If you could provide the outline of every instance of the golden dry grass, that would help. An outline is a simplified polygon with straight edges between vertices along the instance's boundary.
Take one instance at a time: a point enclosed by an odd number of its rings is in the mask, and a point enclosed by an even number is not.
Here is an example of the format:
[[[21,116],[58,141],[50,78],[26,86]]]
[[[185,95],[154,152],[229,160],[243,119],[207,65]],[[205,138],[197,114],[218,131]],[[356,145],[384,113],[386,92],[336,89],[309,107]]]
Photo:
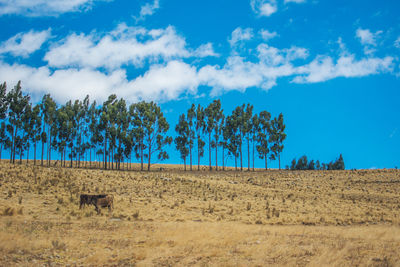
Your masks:
[[[352,266],[356,265],[379,266],[400,266],[400,171],[394,170],[322,171],[302,171],[212,172],[205,171],[183,172],[179,166],[162,166],[164,171],[144,172],[132,172],[36,167],[29,165],[11,165],[1,161],[0,166],[0,253],[0,265],[88,265],[191,266],[263,266],[267,265]],[[113,193],[115,198],[113,213],[104,208],[101,215],[97,215],[92,205],[79,211],[79,193]]]

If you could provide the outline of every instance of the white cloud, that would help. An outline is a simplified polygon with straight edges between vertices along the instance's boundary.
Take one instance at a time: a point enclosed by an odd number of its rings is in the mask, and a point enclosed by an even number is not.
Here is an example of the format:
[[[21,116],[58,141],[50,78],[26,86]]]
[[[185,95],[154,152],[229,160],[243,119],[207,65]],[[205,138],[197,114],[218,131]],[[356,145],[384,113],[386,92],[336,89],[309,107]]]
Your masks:
[[[103,101],[111,94],[116,94],[130,102],[135,102],[141,100],[145,100],[166,101],[175,99],[184,94],[195,94],[199,85],[196,68],[180,61],[171,61],[165,65],[154,65],[143,75],[129,81],[125,70],[119,69],[107,74],[100,71],[85,68],[79,70],[74,68],[58,70],[51,72],[48,67],[35,68],[19,64],[10,65],[6,63],[0,62],[0,80],[5,81],[9,84],[15,84],[21,79],[24,91],[37,98],[45,93],[49,93],[59,102],[63,103],[68,100],[75,99],[82,99],[88,94],[99,102]]]
[[[356,36],[360,39],[361,44],[366,45],[371,45],[376,46],[376,34],[372,33],[369,29],[364,29],[358,28],[356,32]]]
[[[271,16],[272,14],[277,12],[277,5],[276,0],[251,0],[250,4],[253,11],[254,12],[258,15],[261,16]]]
[[[284,0],[285,5],[286,4],[291,2],[296,3],[304,3],[307,1],[305,0]]]
[[[153,0],[155,1],[151,4],[152,3],[146,3],[145,5],[141,6],[141,8],[140,12],[139,17],[136,18],[136,21],[145,20],[143,19],[147,16],[150,16],[154,14],[156,10],[160,8],[159,1],[160,0]]]
[[[243,92],[248,88],[253,87],[259,87],[265,90],[268,90],[277,84],[277,78],[295,75],[298,73],[297,68],[292,65],[292,61],[299,59],[305,59],[308,55],[307,49],[294,47],[280,50],[274,47],[270,47],[265,44],[260,44],[257,48],[259,61],[255,62],[247,61],[242,57],[235,55],[229,57],[226,64],[222,68],[218,66],[205,66],[199,70],[199,75],[200,83],[207,85],[213,88],[211,94],[218,95],[225,91],[237,90]]]
[[[348,55],[346,56],[341,56],[335,63],[331,57],[325,56],[326,57],[319,56],[310,63],[304,66],[298,67],[298,72],[303,74],[302,76],[298,76],[293,79],[293,82],[298,83],[313,83],[322,82],[339,77],[344,77],[348,78],[353,77],[361,77],[381,73],[389,72],[393,71],[393,64],[394,58],[389,56],[384,58],[370,58],[362,59],[357,61],[353,55]]]
[[[400,49],[400,35],[394,43],[394,45],[395,47]]]
[[[177,34],[174,27],[170,26],[165,29],[149,30],[139,27],[128,27],[122,23],[115,31],[106,34],[102,37],[98,37],[95,33],[88,35],[81,34],[81,35],[72,34],[59,43],[52,47],[47,53],[44,58],[52,67],[66,67],[70,66],[81,67],[90,67],[92,68],[105,67],[109,69],[117,68],[125,64],[132,64],[136,66],[141,66],[146,59],[153,63],[162,60],[168,60],[192,56],[186,47],[185,39]],[[201,56],[208,55],[212,55],[211,47],[208,45],[202,47],[198,53],[203,52]]]
[[[260,44],[257,48],[259,60],[271,66],[273,66],[288,63],[297,59],[306,59],[309,54],[307,49],[303,48],[296,47],[294,46],[288,49],[280,49],[273,47],[269,46],[266,44]]]
[[[339,77],[360,77],[393,71],[395,58],[391,57],[380,58],[374,57],[366,57],[358,60],[346,50],[340,37],[338,43],[343,51],[337,60],[327,56],[319,56],[312,60],[307,60],[310,52],[304,48],[293,46],[281,49],[264,43],[259,44],[255,49],[246,48],[245,54],[251,53],[249,58],[243,57],[236,50],[244,41],[253,39],[253,29],[236,28],[229,39],[233,51],[223,65],[207,65],[203,62],[192,60],[191,64],[184,62],[188,57],[197,57],[217,56],[211,43],[203,44],[196,49],[188,48],[184,38],[178,35],[173,27],[150,30],[140,27],[130,27],[121,24],[111,32],[100,34],[94,32],[88,35],[71,34],[60,42],[52,45],[44,58],[49,64],[39,68],[16,64],[10,64],[0,61],[0,81],[6,81],[10,84],[15,84],[20,79],[23,83],[23,88],[34,97],[40,97],[45,93],[50,93],[57,101],[62,103],[71,99],[81,99],[88,94],[100,102],[105,100],[110,94],[114,93],[130,102],[142,100],[151,100],[162,102],[180,98],[188,95],[195,96],[199,86],[212,87],[210,95],[218,95],[226,91],[237,90],[243,92],[248,88],[255,87],[267,90],[277,85],[279,78],[288,77],[295,83],[316,83]],[[24,41],[23,34],[18,35],[3,43],[2,48],[11,46],[5,44],[32,44],[22,45],[13,53],[23,56],[39,49],[50,33],[50,29],[45,37],[26,39],[39,41]],[[146,61],[151,66],[141,75],[131,79],[127,75],[126,66],[143,66]],[[277,33],[267,32],[269,37]],[[30,32],[32,36],[38,33]]]
[[[277,32],[271,32],[267,30],[262,29],[261,31],[260,29],[260,34],[263,40],[267,41],[278,36]]]
[[[0,15],[13,14],[28,16],[55,16],[63,13],[70,12],[84,11],[89,9],[93,6],[94,2],[105,1],[111,1],[109,0],[50,0],[52,1],[46,0],[0,0]]]
[[[36,31],[32,30],[26,33],[19,33],[7,40],[0,44],[0,54],[7,53],[17,56],[27,57],[31,54],[39,49],[42,45],[50,36],[50,30],[40,31]]]
[[[212,43],[208,43],[200,46],[193,52],[193,56],[198,57],[210,57],[208,56],[214,57],[218,57],[219,55],[214,51]]]
[[[368,29],[364,29],[358,28],[356,31],[356,36],[364,47],[364,53],[368,55],[372,54],[376,51],[375,47],[377,46],[377,39],[382,32],[383,31],[378,31],[374,33],[372,32]]]
[[[233,47],[238,43],[242,41],[251,40],[253,37],[253,29],[249,28],[241,29],[243,28],[239,27],[232,32],[231,37],[228,41],[230,43],[231,47]]]
[[[129,99],[136,98],[140,100],[156,100],[161,101],[177,99],[181,96],[189,94],[195,96],[199,82],[196,68],[180,61],[171,61],[164,65],[156,65],[151,67],[144,75],[137,77],[137,78],[121,87],[121,96],[125,97]]]

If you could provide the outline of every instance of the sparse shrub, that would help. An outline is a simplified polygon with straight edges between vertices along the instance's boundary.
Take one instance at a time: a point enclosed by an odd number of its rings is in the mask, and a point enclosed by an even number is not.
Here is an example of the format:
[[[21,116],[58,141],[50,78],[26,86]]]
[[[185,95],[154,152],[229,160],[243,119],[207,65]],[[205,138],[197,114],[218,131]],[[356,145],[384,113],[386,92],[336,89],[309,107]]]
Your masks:
[[[54,250],[58,250],[65,251],[66,249],[66,244],[63,242],[57,240],[53,240],[51,243],[53,247]]]
[[[234,210],[232,206],[231,206],[229,211],[228,214],[231,215],[232,215]]]
[[[93,216],[93,211],[89,211],[85,213],[85,217],[89,217]]]
[[[19,196],[18,201],[18,202],[21,206],[22,202],[22,198],[23,200],[22,196]]]
[[[258,218],[255,222],[255,224],[259,224],[260,225],[264,223],[259,219]]]
[[[134,212],[132,216],[134,218],[132,219],[138,220],[139,216],[139,211],[138,210]]]
[[[251,210],[251,203],[249,202],[247,202],[247,206],[246,207],[247,211]]]
[[[4,216],[14,216],[15,214],[15,209],[11,207],[6,207],[8,208],[5,208],[2,214]]]
[[[208,206],[209,213],[213,213],[215,208],[216,207],[210,204],[212,203],[209,203],[209,208]]]

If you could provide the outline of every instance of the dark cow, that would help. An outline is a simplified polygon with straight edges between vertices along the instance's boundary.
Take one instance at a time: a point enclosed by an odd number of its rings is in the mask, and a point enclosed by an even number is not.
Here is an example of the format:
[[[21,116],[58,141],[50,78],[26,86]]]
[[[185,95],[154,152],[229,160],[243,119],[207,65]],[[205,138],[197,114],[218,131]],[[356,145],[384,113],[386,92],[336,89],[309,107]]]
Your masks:
[[[108,208],[110,212],[113,208],[113,202],[114,198],[113,195],[106,195],[105,197],[101,198],[97,198],[95,207],[98,214],[100,213],[100,211],[99,207],[103,208],[108,207]]]
[[[91,205],[91,204],[97,207],[97,199],[102,198],[104,198],[108,195],[106,194],[99,194],[95,195],[85,194],[81,194],[80,197],[80,209],[86,205]]]

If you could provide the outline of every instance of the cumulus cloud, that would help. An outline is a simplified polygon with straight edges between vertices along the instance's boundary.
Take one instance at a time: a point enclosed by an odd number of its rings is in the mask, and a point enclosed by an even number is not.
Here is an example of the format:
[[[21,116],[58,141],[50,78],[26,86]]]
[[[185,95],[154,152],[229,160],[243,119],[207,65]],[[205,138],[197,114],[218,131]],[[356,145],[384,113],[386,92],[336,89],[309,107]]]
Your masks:
[[[243,28],[239,27],[232,32],[231,37],[228,41],[230,43],[231,47],[233,47],[242,41],[251,40],[253,37],[253,29],[249,28],[241,29]]]
[[[280,49],[273,47],[269,46],[266,44],[260,44],[257,48],[259,59],[264,62],[268,65],[275,66],[280,64],[284,64],[298,59],[306,59],[309,53],[307,49],[303,48],[296,47],[294,46],[288,49]]]
[[[91,8],[95,2],[104,1],[113,1],[111,0],[50,0],[52,1],[44,0],[0,0],[0,15],[14,14],[18,15],[31,16],[55,16],[64,13],[68,12],[72,12],[85,11]]]
[[[36,31],[32,30],[28,32],[24,33],[19,33],[7,40],[0,44],[0,54],[9,53],[15,56],[27,57],[34,52],[40,49],[43,43],[49,38],[51,33],[50,29],[43,31]]]
[[[254,48],[246,47],[244,55],[251,51],[251,56],[244,57],[238,47],[242,48],[243,42],[254,39],[253,29],[249,28],[243,29],[239,27],[233,31],[229,41],[233,51],[223,64],[211,65],[197,60],[190,61],[190,57],[220,56],[214,51],[212,43],[207,43],[195,48],[188,47],[184,38],[178,35],[173,27],[149,30],[142,27],[129,27],[122,23],[113,31],[101,34],[94,32],[90,34],[71,34],[61,41],[50,47],[44,58],[48,66],[34,67],[18,64],[12,64],[0,61],[0,81],[6,81],[10,84],[16,84],[20,79],[23,83],[23,88],[34,97],[40,97],[45,93],[50,93],[57,101],[62,103],[71,99],[81,99],[88,94],[99,102],[103,101],[111,94],[116,94],[130,102],[149,100],[163,102],[187,96],[196,96],[198,87],[205,86],[212,88],[210,94],[215,96],[227,91],[236,90],[243,92],[248,88],[255,87],[267,90],[277,85],[280,78],[287,77],[294,83],[316,83],[339,77],[360,77],[393,71],[395,59],[391,57],[382,58],[369,56],[359,59],[348,52],[340,38],[338,42],[342,52],[337,58],[322,56],[309,60],[310,52],[305,48],[293,46],[286,48],[278,48],[265,43],[260,43]],[[0,45],[4,53],[12,53],[17,56],[27,56],[40,48],[49,37],[50,30],[40,33],[36,32],[22,33],[11,38]],[[127,67],[144,66],[145,61],[150,63],[148,69],[143,70],[142,74],[132,78],[127,76]],[[264,30],[265,40],[278,34]],[[14,47],[13,51],[6,47]]]
[[[268,41],[271,39],[272,39],[278,36],[277,32],[271,32],[267,30],[263,29],[261,30],[259,31],[261,32],[259,32],[263,40]]]
[[[377,46],[377,39],[382,32],[383,31],[378,31],[374,33],[372,32],[368,29],[364,29],[358,28],[356,31],[356,36],[364,47],[364,53],[367,54],[372,54],[376,51],[375,47]]]
[[[141,100],[156,100],[161,101],[178,99],[182,95],[195,95],[199,84],[197,73],[197,69],[195,67],[180,61],[173,60],[164,65],[154,65],[143,75],[127,83],[120,87],[121,95],[129,99],[135,98]]]
[[[154,0],[154,2],[152,3],[146,3],[145,5],[141,6],[141,8],[139,16],[135,18],[136,20],[137,21],[144,20],[146,16],[150,16],[154,14],[156,10],[160,8],[159,1],[160,0]]]
[[[193,56],[198,57],[217,57],[220,55],[214,51],[212,43],[208,43],[200,46],[193,52]]]
[[[354,55],[343,55],[335,62],[330,56],[319,56],[310,63],[304,66],[298,67],[298,72],[305,75],[298,76],[293,79],[293,82],[298,83],[313,83],[322,82],[339,77],[344,77],[348,78],[353,77],[361,77],[381,73],[389,72],[393,71],[393,64],[394,58],[389,56],[382,58],[366,58],[359,60],[355,59]]]
[[[157,63],[161,60],[166,61],[178,58],[214,56],[216,55],[212,48],[211,42],[201,46],[192,52],[187,48],[185,39],[177,34],[174,27],[170,26],[165,29],[148,30],[141,27],[129,27],[123,24],[117,27],[117,29],[100,37],[95,33],[87,35],[81,34],[72,34],[49,49],[44,58],[50,66],[55,67],[69,67],[67,66],[96,68],[103,67],[114,70],[122,65],[130,64],[138,67],[143,65],[144,61],[147,60],[152,63]]]
[[[266,16],[268,17],[277,12],[277,5],[276,0],[251,0],[250,4],[253,11],[254,12],[258,15],[261,16]]]
[[[127,78],[126,71],[121,69],[106,74],[100,71],[89,69],[67,69],[57,70],[53,72],[47,67],[34,68],[29,66],[16,64],[12,65],[6,63],[0,62],[0,80],[5,81],[9,84],[16,84],[19,80],[23,81],[23,89],[34,96],[50,93],[58,102],[64,102],[71,99],[82,99],[88,94],[93,97],[98,101],[103,101],[111,94],[116,94],[130,102],[134,102],[142,100],[166,101],[176,99],[182,94],[195,94],[198,86],[198,82],[196,68],[180,61],[172,61],[165,65],[157,65],[153,66],[144,75],[130,81]]]
[[[249,61],[244,58],[237,55],[233,55],[228,58],[226,63],[222,68],[218,66],[205,66],[199,70],[199,76],[200,82],[213,88],[211,92],[212,95],[218,95],[226,91],[237,90],[243,92],[248,88],[253,87],[259,87],[265,90],[268,90],[277,84],[277,79],[281,77],[285,77],[294,75],[298,73],[297,68],[291,62],[297,59],[303,59],[307,57],[308,53],[306,49],[294,47],[287,49],[280,49],[263,44],[260,44],[257,48],[259,61],[253,62]]]

